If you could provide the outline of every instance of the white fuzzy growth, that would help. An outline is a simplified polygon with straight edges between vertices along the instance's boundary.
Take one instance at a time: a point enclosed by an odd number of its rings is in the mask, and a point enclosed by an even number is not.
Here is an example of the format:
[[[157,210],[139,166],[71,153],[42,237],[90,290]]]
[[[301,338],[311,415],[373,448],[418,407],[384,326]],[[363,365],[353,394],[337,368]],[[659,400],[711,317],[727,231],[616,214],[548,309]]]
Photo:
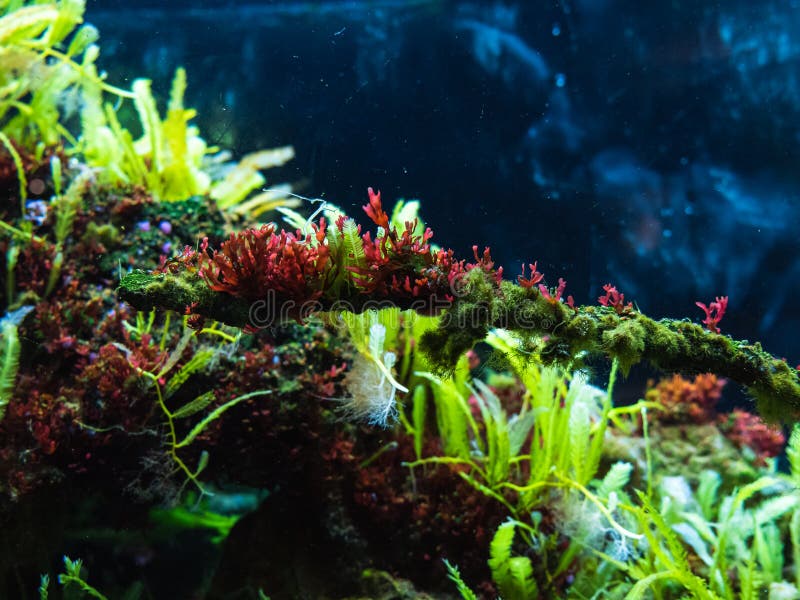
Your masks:
[[[384,325],[377,323],[371,325],[369,333],[369,350],[375,360],[380,360],[384,347],[386,333],[386,329]]]
[[[352,397],[343,400],[340,410],[347,419],[386,427],[397,419],[397,410],[395,398],[396,389],[378,366],[374,359],[359,354],[354,361],[353,365],[346,377],[344,383]],[[384,355],[385,365],[390,368],[395,360],[395,355],[387,351]]]
[[[352,397],[343,400],[339,410],[349,419],[383,427],[387,427],[397,419],[398,415],[395,396],[397,392],[407,393],[408,389],[399,383],[391,372],[397,360],[394,352],[384,350],[386,335],[386,327],[378,322],[370,325],[367,349],[358,354],[344,382]]]

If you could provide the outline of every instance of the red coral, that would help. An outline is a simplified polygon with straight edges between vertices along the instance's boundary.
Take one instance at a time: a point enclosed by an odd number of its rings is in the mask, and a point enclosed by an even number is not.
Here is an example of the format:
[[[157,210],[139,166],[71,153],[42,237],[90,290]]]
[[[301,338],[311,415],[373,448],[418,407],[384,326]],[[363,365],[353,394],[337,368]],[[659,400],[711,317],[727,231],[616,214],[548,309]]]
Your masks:
[[[720,333],[718,325],[724,315],[727,308],[728,300],[728,296],[723,296],[721,297],[716,297],[716,300],[707,306],[703,303],[699,301],[695,304],[705,312],[706,318],[702,321],[711,332]]]

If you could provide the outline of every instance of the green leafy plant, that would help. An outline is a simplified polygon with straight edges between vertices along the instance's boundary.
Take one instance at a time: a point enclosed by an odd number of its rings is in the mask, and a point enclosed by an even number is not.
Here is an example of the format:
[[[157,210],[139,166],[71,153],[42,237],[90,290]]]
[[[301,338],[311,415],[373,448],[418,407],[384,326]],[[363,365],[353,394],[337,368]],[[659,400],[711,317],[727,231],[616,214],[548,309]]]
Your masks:
[[[107,597],[100,592],[86,581],[82,575],[83,563],[81,559],[71,560],[66,554],[63,558],[65,571],[58,575],[58,582],[65,588],[65,592],[74,589],[78,591],[81,597],[92,598],[99,600],[107,600]]]
[[[533,567],[529,558],[521,556],[512,556],[512,547],[515,530],[520,524],[514,521],[508,521],[499,526],[491,543],[489,565],[492,572],[493,579],[500,589],[502,596],[508,600],[523,600],[540,597],[538,587],[533,577]]]
[[[18,318],[6,317],[0,323],[0,348],[2,352],[0,367],[0,419],[1,421],[13,393],[15,381],[19,366],[20,345],[17,327]]]
[[[448,572],[448,578],[453,581],[460,595],[463,600],[478,600],[477,596],[468,586],[463,580],[459,571],[458,567],[450,563],[447,559],[442,559]]]

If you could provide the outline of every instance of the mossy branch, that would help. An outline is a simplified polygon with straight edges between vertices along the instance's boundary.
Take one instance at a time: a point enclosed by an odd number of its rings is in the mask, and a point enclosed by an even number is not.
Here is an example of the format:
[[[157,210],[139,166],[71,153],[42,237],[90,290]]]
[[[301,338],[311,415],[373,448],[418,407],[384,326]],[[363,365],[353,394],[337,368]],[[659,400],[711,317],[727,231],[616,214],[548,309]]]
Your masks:
[[[451,372],[464,352],[483,340],[492,328],[505,328],[530,340],[532,348],[544,364],[577,365],[585,355],[601,355],[618,360],[624,375],[635,364],[644,360],[662,371],[692,373],[712,372],[741,384],[757,401],[760,414],[767,420],[786,422],[800,417],[800,377],[797,370],[763,350],[760,344],[735,340],[725,335],[713,333],[687,320],[664,319],[657,321],[631,309],[618,314],[614,309],[600,306],[571,307],[543,296],[538,290],[504,282],[498,285],[493,276],[474,268],[467,276],[463,294],[455,299],[442,314],[439,327],[425,334],[419,343],[435,369],[441,372]],[[196,272],[186,271],[179,274],[150,274],[135,270],[120,281],[120,297],[137,308],[148,309],[157,306],[182,312],[190,304],[195,312],[233,326],[259,325],[250,321],[252,304],[227,294],[212,292]]]

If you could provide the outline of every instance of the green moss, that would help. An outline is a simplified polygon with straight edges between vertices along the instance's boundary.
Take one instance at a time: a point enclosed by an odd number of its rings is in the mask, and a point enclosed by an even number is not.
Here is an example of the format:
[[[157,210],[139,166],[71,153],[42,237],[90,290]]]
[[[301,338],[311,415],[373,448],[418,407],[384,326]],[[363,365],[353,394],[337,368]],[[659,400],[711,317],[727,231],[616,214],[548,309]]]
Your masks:
[[[140,310],[148,310],[157,306],[183,313],[186,307],[192,305],[198,313],[221,322],[236,326],[243,327],[249,323],[250,304],[228,295],[213,292],[195,272],[184,271],[177,275],[159,274],[152,274],[136,270],[121,279],[118,291],[120,298]]]
[[[617,326],[602,333],[602,347],[606,353],[618,359],[623,374],[627,375],[631,367],[640,361],[645,347],[646,335],[645,329],[635,318],[626,320],[621,320]]]
[[[586,314],[578,314],[566,324],[563,335],[570,340],[573,351],[589,350],[594,348],[597,331],[597,326],[595,320],[590,316]]]

